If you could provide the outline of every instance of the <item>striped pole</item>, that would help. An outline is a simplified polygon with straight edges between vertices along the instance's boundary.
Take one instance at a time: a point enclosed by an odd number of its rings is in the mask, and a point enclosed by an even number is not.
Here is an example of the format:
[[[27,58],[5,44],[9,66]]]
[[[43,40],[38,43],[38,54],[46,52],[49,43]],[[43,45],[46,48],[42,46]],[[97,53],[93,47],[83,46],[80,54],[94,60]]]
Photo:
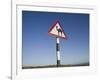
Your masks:
[[[58,37],[56,37],[56,49],[57,61],[57,67],[61,66],[60,65],[60,41]]]

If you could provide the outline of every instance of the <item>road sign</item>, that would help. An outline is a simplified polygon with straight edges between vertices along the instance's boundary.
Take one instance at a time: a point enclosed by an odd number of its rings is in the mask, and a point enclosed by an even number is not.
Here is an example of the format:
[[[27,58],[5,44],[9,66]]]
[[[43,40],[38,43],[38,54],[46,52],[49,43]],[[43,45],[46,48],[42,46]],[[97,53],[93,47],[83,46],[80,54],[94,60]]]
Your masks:
[[[49,30],[48,33],[49,35],[53,35],[56,36],[56,48],[57,62],[57,66],[58,68],[61,64],[60,61],[61,63],[60,56],[60,39],[59,41],[60,38],[65,39],[67,39],[67,37],[62,27],[59,22],[60,21],[56,21],[53,25]]]
[[[62,27],[59,22],[60,21],[56,21],[49,30],[48,33],[50,35],[56,36],[56,37],[60,38],[67,39],[67,37]]]

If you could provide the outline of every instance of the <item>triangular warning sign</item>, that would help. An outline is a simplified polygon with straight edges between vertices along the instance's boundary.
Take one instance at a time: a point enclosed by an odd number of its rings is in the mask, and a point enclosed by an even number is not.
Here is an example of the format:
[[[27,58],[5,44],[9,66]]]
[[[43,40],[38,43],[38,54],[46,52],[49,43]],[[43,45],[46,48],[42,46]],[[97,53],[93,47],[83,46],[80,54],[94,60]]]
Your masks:
[[[53,25],[49,30],[48,33],[49,35],[53,35],[60,38],[67,39],[67,37],[61,25],[60,25],[59,21],[56,21]]]

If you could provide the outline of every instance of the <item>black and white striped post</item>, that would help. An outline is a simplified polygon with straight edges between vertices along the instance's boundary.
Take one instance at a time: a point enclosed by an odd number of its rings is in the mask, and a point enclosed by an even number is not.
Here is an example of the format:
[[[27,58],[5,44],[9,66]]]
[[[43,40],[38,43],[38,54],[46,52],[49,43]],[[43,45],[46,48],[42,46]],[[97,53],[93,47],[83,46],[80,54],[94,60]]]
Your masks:
[[[57,67],[61,66],[60,65],[60,41],[58,37],[56,37],[56,50],[57,62]]]

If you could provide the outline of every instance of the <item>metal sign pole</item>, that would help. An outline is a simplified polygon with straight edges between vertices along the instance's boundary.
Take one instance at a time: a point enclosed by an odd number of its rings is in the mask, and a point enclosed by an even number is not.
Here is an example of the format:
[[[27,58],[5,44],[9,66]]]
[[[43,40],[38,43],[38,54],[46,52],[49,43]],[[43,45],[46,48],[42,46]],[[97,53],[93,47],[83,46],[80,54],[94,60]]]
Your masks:
[[[56,49],[57,61],[57,67],[61,66],[60,65],[60,41],[58,37],[56,37]]]

